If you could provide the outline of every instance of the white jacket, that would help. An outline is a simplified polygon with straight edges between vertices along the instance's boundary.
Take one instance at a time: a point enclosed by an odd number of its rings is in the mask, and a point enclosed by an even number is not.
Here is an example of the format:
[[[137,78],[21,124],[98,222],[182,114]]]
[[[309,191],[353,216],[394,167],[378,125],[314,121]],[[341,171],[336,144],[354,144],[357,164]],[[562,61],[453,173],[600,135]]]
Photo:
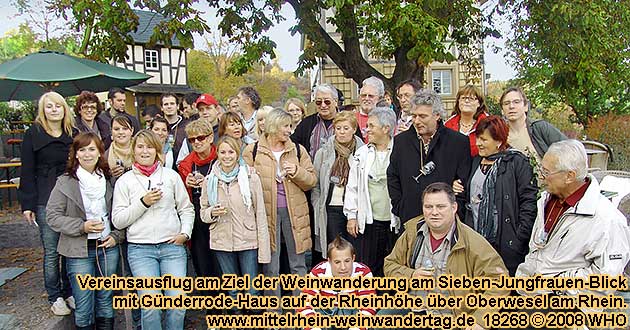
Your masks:
[[[343,211],[347,219],[357,219],[360,234],[364,234],[365,224],[373,224],[373,219],[368,186],[368,177],[376,155],[376,147],[370,143],[362,146],[356,150],[354,156],[349,159],[350,163],[350,169],[345,194]],[[390,209],[391,220],[390,227],[398,231],[400,226],[398,217],[394,216]],[[388,145],[390,152],[393,145],[393,138]],[[388,196],[388,204],[391,205],[391,201]]]
[[[184,233],[191,237],[195,214],[193,205],[190,201],[189,196],[180,176],[170,168],[161,166],[149,177],[142,175],[135,167],[121,176],[116,183],[114,192],[112,212],[112,223],[117,229],[127,229],[127,239],[130,243],[149,244],[164,243],[180,233]],[[158,202],[147,208],[140,200],[150,189],[157,186],[162,190],[163,196]]]
[[[555,276],[588,278],[590,274],[607,274],[611,276],[621,275],[630,257],[630,231],[625,218],[600,191],[599,184],[593,176],[589,174],[590,184],[583,197],[575,206],[568,209],[559,219],[553,232],[549,234],[546,244],[540,244],[544,226],[544,208],[551,196],[548,192],[544,192],[538,202],[538,211],[529,244],[530,251],[523,262],[516,271],[516,276],[531,276],[538,274],[551,277]],[[560,294],[591,294],[604,295],[612,292],[604,291],[568,290],[570,291],[559,291]]]

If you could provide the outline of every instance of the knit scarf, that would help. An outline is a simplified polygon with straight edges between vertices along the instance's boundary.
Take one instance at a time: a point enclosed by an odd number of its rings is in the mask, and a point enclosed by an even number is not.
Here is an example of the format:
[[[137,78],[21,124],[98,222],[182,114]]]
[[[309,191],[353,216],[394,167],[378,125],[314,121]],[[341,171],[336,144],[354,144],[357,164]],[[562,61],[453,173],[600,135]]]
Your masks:
[[[141,173],[147,177],[149,177],[156,171],[160,164],[160,162],[159,161],[155,161],[152,165],[148,166],[142,165],[136,162],[134,162],[133,166],[141,172]]]
[[[339,181],[338,186],[345,186],[350,168],[348,160],[348,157],[353,154],[356,148],[356,141],[353,136],[351,142],[344,144],[339,143],[336,138],[334,141],[334,145],[336,157],[331,169],[331,177],[338,177]]]
[[[133,163],[133,155],[132,151],[131,144],[126,148],[120,147],[116,142],[112,142],[109,149],[108,158],[108,164],[111,169],[117,166],[116,161],[121,159],[124,168],[130,168]]]
[[[218,182],[221,181],[226,183],[230,183],[236,179],[237,180],[243,201],[243,202],[249,212],[251,210],[252,202],[251,192],[249,182],[249,168],[245,163],[240,157],[239,162],[231,172],[225,173],[218,162],[215,162],[210,173],[207,178],[207,195],[210,208],[216,205],[218,201]]]
[[[502,151],[484,158],[488,160],[494,161],[487,175],[483,185],[482,192],[483,197],[480,203],[479,208],[478,218],[476,231],[479,233],[490,242],[494,243],[496,240],[498,226],[495,214],[496,209],[495,200],[495,194],[498,169],[502,161],[502,158],[507,155],[510,151]]]

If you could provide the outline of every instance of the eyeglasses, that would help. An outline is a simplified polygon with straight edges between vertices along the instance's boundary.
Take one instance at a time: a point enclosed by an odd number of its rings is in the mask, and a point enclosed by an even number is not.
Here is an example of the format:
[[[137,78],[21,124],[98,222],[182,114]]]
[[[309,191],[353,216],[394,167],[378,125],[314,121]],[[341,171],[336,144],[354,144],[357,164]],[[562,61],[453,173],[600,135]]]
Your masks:
[[[517,106],[523,103],[523,100],[521,99],[516,99],[514,100],[501,102],[502,106],[507,107],[511,105],[513,105]]]
[[[552,172],[548,172],[548,171],[541,168],[539,168],[539,174],[542,179],[546,179],[548,177],[564,171],[562,170]]]
[[[316,100],[315,103],[317,106],[321,106],[323,102],[326,106],[330,106],[331,105],[333,101],[328,99],[324,99],[326,100]]]
[[[97,106],[94,104],[85,104],[81,106],[81,109],[84,110],[97,110]]]
[[[472,96],[462,96],[458,99],[463,102],[473,102],[479,100],[476,97]]]
[[[207,138],[213,134],[207,134],[209,135],[205,135],[194,137],[190,137],[187,139],[189,143],[194,143],[196,141],[202,142],[206,140],[206,138]]]
[[[360,94],[360,98],[368,98],[372,99],[377,97],[377,95],[367,94]]]

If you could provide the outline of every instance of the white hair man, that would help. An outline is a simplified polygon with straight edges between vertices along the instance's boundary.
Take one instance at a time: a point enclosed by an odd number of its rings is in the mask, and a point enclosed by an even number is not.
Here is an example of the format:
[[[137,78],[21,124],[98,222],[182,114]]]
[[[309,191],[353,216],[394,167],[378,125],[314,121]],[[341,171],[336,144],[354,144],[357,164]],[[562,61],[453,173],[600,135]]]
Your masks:
[[[359,101],[360,99],[359,110],[357,113],[358,126],[365,141],[367,144],[367,135],[366,133],[368,117],[369,113],[375,108],[379,100],[383,98],[384,92],[384,85],[381,79],[372,76],[362,81],[362,86],[360,90]]]
[[[564,140],[551,145],[542,159],[540,174],[545,190],[538,202],[538,213],[529,243],[529,252],[524,261],[516,271],[516,276],[533,276],[539,274],[550,277],[572,277],[587,278],[591,275],[607,275],[614,276],[622,274],[630,255],[630,232],[625,218],[606,197],[600,194],[600,188],[596,179],[587,173],[587,156],[584,146],[577,140]],[[585,294],[606,295],[613,292],[606,290],[567,290],[559,294]],[[551,292],[535,292],[541,294]]]

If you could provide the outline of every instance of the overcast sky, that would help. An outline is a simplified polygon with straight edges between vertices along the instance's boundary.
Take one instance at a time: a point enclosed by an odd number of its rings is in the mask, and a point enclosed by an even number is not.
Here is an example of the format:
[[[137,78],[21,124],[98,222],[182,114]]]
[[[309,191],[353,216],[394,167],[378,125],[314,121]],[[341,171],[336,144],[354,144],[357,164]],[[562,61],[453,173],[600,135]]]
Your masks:
[[[279,63],[284,70],[295,70],[300,52],[300,38],[299,34],[291,36],[288,30],[295,22],[295,16],[293,10],[289,5],[285,5],[281,11],[286,20],[275,26],[271,29],[269,34],[271,39],[277,43],[277,54],[279,58]],[[504,45],[503,40],[498,40],[494,39],[485,41],[485,62],[486,73],[491,74],[491,80],[506,80],[514,77],[515,73],[511,66],[507,64],[503,53],[497,54],[493,53],[490,46],[493,45],[500,47]],[[0,35],[4,35],[8,30],[16,28],[24,19],[21,17],[16,17],[16,11],[10,3],[10,0],[0,0],[0,30]],[[214,11],[208,8],[206,2],[202,1],[204,5],[203,11],[207,13],[206,20],[211,24],[217,20],[214,16]],[[196,46],[199,47],[201,38],[196,37]]]

